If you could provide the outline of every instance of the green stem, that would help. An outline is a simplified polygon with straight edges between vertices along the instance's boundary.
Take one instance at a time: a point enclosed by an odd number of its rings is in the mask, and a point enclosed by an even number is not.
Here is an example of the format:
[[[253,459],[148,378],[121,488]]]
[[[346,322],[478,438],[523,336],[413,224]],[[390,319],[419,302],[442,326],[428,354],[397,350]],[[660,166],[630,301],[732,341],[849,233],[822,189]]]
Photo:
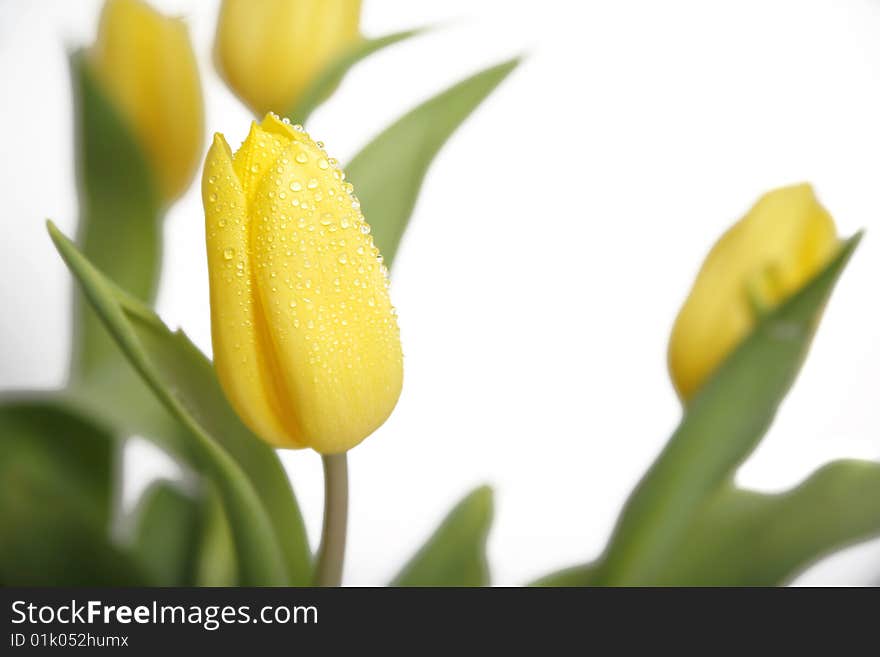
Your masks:
[[[322,455],[325,483],[325,496],[323,530],[315,574],[315,582],[316,586],[335,587],[341,585],[346,538],[347,524],[348,488],[347,454]]]

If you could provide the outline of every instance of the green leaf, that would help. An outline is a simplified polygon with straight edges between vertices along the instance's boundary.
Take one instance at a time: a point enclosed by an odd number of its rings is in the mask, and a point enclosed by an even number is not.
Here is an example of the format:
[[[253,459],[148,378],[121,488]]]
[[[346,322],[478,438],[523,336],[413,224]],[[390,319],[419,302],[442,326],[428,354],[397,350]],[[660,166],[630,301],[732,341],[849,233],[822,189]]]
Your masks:
[[[627,501],[609,545],[599,578],[600,584],[613,585],[639,584],[654,579],[669,559],[704,501],[732,477],[734,471],[754,449],[770,425],[780,404],[795,379],[832,288],[860,240],[858,235],[846,243],[830,264],[789,300],[767,315],[725,362],[691,402],[682,421],[663,451]]]
[[[117,452],[117,443],[105,430],[56,400],[45,396],[0,401],[0,483],[5,485],[4,498],[16,498],[14,489],[7,488],[17,479],[39,480],[64,491],[69,503],[77,506],[93,518],[95,524],[108,527],[113,509],[114,469]],[[18,511],[25,515],[31,511],[18,504]]]
[[[124,120],[104,94],[90,69],[85,55],[80,52],[72,54],[70,63],[75,102],[76,150],[80,213],[77,241],[86,257],[112,281],[138,298],[148,302],[154,298],[161,262],[161,234],[163,210],[147,160]],[[119,353],[100,321],[78,293],[74,303],[75,324],[73,354],[73,379],[90,376],[95,369],[119,362]]]
[[[81,285],[87,297],[131,363],[174,417],[188,431],[177,437],[180,449],[179,456],[214,483],[223,500],[235,541],[241,583],[254,585],[305,584],[311,576],[311,560],[301,516],[288,480],[275,452],[246,429],[226,401],[210,363],[181,332],[172,333],[150,309],[108,281],[50,221],[49,232],[60,253]]]
[[[530,586],[541,587],[586,587],[595,585],[597,573],[597,569],[595,564],[586,564],[567,568],[554,572],[543,577],[530,584]]]
[[[492,491],[488,486],[482,486],[473,491],[452,510],[440,526],[417,553],[393,580],[390,586],[485,586],[489,584],[489,571],[486,555],[486,544],[492,518]]]
[[[203,519],[203,529],[198,550],[196,581],[198,586],[235,586],[239,583],[235,554],[234,542],[230,525],[221,500],[213,487],[206,487],[206,495]]]
[[[880,535],[880,463],[857,461],[839,461],[824,466],[796,488],[780,494],[769,495],[725,486],[709,499],[664,566],[648,583],[658,585],[721,586],[774,586],[786,583],[819,558],[849,544]]]
[[[140,561],[152,584],[158,586],[192,586],[196,584],[196,567],[200,544],[204,509],[202,501],[196,496],[185,493],[178,487],[166,481],[160,481],[153,484],[144,494],[139,504],[134,543],[134,554]]]
[[[424,28],[398,32],[378,38],[361,40],[334,60],[330,62],[305,90],[295,106],[285,114],[294,123],[305,124],[312,112],[334,92],[348,71],[356,64],[370,55],[389,46],[417,35],[423,32]]]
[[[5,400],[0,407],[0,584],[7,586],[94,586],[143,585],[146,580],[137,563],[110,540],[109,520],[112,509],[113,471],[116,455],[116,444],[110,435],[78,414],[51,400]]]
[[[390,266],[415,205],[418,194],[430,163],[453,132],[519,63],[519,59],[513,59],[487,69],[457,84],[422,104],[405,115],[380,134],[357,154],[345,170],[356,191],[365,215],[372,229],[375,242]]]
[[[275,529],[284,554],[291,586],[307,585],[311,576],[311,556],[303,520],[290,483],[275,450],[248,430],[228,403],[216,377],[213,366],[182,332],[172,332],[153,314],[128,313],[128,318],[142,346],[160,372],[161,382],[168,394],[177,398],[193,421],[225,450],[245,473],[261,499]]]

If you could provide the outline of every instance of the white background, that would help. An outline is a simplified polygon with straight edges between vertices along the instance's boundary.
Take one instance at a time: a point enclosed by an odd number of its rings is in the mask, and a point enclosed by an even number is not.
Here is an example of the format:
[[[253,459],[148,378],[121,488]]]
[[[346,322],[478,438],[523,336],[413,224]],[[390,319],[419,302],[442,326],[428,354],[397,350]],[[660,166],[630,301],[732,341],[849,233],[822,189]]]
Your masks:
[[[475,70],[524,50],[529,58],[452,138],[431,169],[395,267],[392,294],[399,311],[406,356],[404,393],[389,422],[351,454],[352,518],[346,582],[374,585],[388,580],[458,498],[475,485],[488,481],[496,490],[497,514],[489,546],[495,583],[514,584],[599,554],[626,495],[659,450],[680,416],[665,370],[668,330],[705,252],[722,230],[768,188],[803,180],[812,181],[845,236],[864,226],[869,232],[837,289],[802,375],[765,441],[739,474],[740,483],[768,491],[785,489],[833,457],[880,458],[880,313],[877,302],[880,260],[880,4],[877,0],[597,1],[445,0],[441,2],[366,0],[363,23],[367,36],[430,22],[445,28],[373,57],[352,72],[334,97],[314,115],[309,131],[344,162],[386,124],[423,99]],[[2,183],[0,274],[0,386],[7,389],[59,386],[63,380],[68,351],[70,279],[45,234],[44,217],[51,217],[70,235],[75,227],[70,98],[65,50],[92,41],[99,1],[0,1],[0,179]],[[161,316],[210,352],[209,315],[201,204],[196,186],[171,210],[166,222],[166,267],[158,303]],[[223,131],[234,145],[245,137],[249,116],[212,70],[210,57],[217,4],[203,0],[156,1],[156,5],[187,17],[203,70],[208,132]],[[868,583],[880,581],[880,541],[843,551],[800,576],[799,584]],[[322,496],[319,459],[311,452],[282,453],[301,501],[313,543],[318,541]],[[131,501],[150,476],[171,472],[168,462],[143,443],[130,450],[126,496]]]

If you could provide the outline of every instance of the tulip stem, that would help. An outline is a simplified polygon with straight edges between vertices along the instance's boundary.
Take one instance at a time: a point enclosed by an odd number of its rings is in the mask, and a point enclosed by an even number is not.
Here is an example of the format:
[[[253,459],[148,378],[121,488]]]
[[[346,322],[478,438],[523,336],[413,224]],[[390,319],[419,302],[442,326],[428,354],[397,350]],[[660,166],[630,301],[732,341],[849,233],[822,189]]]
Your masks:
[[[346,453],[331,455],[322,455],[325,485],[325,492],[323,530],[321,542],[319,549],[315,575],[316,586],[336,587],[341,585],[347,526],[348,500],[348,477]]]

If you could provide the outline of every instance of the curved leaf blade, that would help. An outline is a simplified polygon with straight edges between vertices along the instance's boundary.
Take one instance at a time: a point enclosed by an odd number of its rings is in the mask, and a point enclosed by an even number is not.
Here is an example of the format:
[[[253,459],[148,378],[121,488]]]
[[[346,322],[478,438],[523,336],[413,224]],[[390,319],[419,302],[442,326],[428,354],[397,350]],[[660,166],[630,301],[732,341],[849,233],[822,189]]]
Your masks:
[[[107,280],[50,221],[48,230],[60,253],[79,282],[93,306],[132,364],[175,418],[188,430],[187,456],[194,468],[208,477],[216,484],[229,516],[235,542],[242,583],[254,585],[277,585],[308,580],[310,573],[310,557],[297,505],[276,454],[246,429],[226,402],[210,364],[181,332],[171,333],[151,310]],[[296,564],[297,570],[288,570],[288,564]]]
[[[772,422],[777,409],[796,377],[833,287],[857,245],[861,235],[857,235],[843,245],[839,254],[816,276],[796,294],[761,321],[753,332],[730,356],[692,401],[681,422],[663,451],[631,495],[623,510],[605,556],[599,580],[602,584],[636,584],[651,580],[661,568],[694,518],[701,504],[731,477],[733,473],[758,443]]]
[[[489,571],[486,555],[486,543],[493,515],[492,490],[483,485],[472,492],[456,505],[439,527],[416,554],[403,568],[390,585],[402,587],[415,586],[487,586],[489,582]]]
[[[238,585],[239,580],[235,555],[235,547],[230,525],[220,497],[212,485],[205,490],[206,497],[203,513],[203,525],[197,560],[196,585],[213,587]]]
[[[489,68],[466,79],[420,105],[405,115],[380,134],[357,154],[345,169],[348,177],[354,186],[365,216],[371,227],[375,242],[390,267],[415,205],[423,180],[434,157],[455,130],[519,63],[518,57]]]
[[[778,586],[786,583],[815,561],[836,549],[880,535],[880,463],[850,460],[833,462],[821,468],[794,489],[783,493],[769,495],[725,486],[708,501],[663,568],[649,583],[653,585],[720,586]]]
[[[161,373],[163,384],[180,400],[186,411],[205,433],[218,443],[244,472],[260,497],[274,527],[284,554],[291,585],[305,586],[311,578],[311,555],[302,516],[290,483],[276,452],[247,429],[227,402],[216,378],[212,364],[181,331],[170,332],[157,317],[128,312],[129,321],[143,347]]]
[[[202,530],[203,502],[195,496],[185,493],[178,487],[166,481],[158,481],[148,488],[139,503],[133,550],[155,586],[192,586],[196,584],[196,570],[200,535]]]
[[[425,27],[397,32],[382,37],[361,40],[337,58],[329,63],[304,92],[294,107],[285,114],[293,123],[305,124],[312,112],[332,94],[352,67],[370,55],[389,46],[405,40],[424,32]]]

